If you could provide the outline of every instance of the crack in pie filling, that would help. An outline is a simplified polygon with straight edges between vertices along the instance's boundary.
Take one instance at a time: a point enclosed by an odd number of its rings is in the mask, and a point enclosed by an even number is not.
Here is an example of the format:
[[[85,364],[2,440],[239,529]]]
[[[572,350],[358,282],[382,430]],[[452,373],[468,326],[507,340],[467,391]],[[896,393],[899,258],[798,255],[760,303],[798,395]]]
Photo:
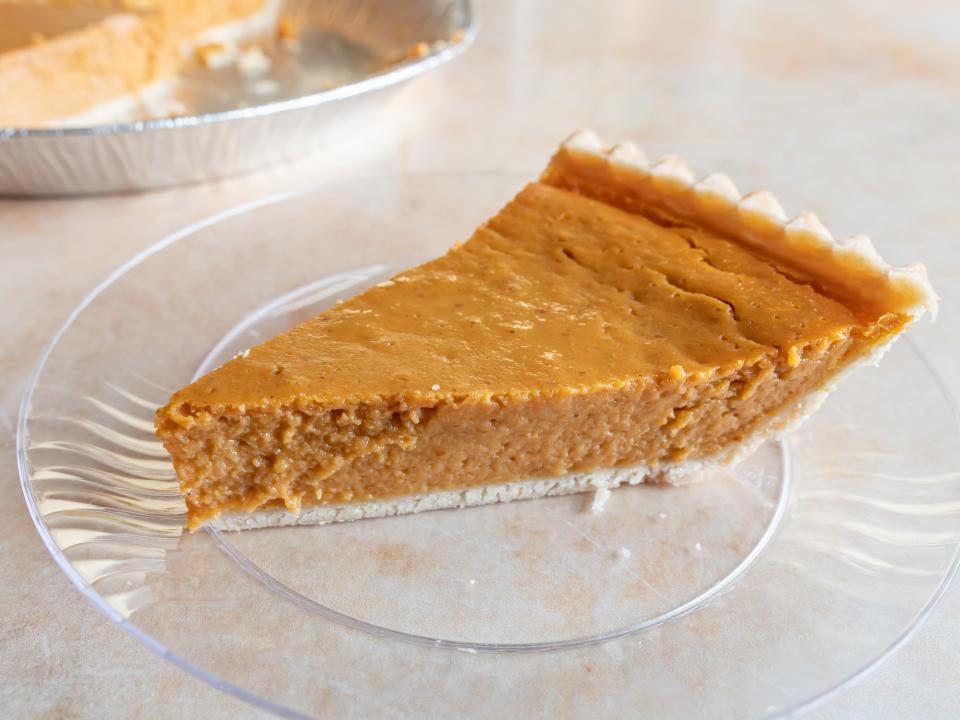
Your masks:
[[[235,358],[177,393],[157,413],[156,430],[173,459],[192,529],[206,522],[228,529],[323,523],[570,493],[648,481],[679,481],[714,465],[735,462],[767,438],[781,434],[816,408],[841,372],[875,359],[908,325],[937,304],[921,264],[891,269],[863,236],[837,243],[811,214],[788,221],[773,196],[763,192],[741,197],[729,179],[715,174],[696,183],[684,162],[670,157],[650,165],[632,144],[607,147],[590,131],[579,131],[562,145],[540,177],[448,254],[394,277]]]

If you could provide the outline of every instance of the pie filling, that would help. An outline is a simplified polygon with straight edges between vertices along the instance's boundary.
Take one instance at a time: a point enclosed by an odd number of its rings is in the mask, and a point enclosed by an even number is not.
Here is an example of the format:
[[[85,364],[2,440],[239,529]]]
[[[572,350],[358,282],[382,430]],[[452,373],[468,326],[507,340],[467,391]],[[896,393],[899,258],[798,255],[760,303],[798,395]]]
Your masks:
[[[645,465],[656,475],[671,472],[684,462],[727,457],[854,361],[872,352],[911,322],[908,313],[883,311],[745,244],[620,195],[590,190],[553,167],[539,182],[532,183],[469,240],[438,259],[405,272],[233,360],[178,393],[158,414],[157,431],[173,458],[193,528],[225,511],[248,511],[282,504],[293,513],[308,505],[365,502],[620,466]]]
[[[210,36],[240,39],[266,32],[275,22],[280,0],[148,0],[130,3],[108,0],[99,3],[17,4],[8,7],[0,0],[0,9],[6,22],[0,26],[0,95],[18,100],[0,105],[0,126],[33,128],[115,120],[140,119],[140,115],[153,115],[152,107],[163,108],[161,100],[183,68],[188,65],[193,51]]]

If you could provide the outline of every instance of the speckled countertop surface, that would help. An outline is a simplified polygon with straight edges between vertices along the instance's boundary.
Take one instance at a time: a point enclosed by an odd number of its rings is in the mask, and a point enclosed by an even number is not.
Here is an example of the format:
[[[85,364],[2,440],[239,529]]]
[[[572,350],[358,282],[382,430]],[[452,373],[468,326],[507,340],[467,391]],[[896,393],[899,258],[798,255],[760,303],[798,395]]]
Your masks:
[[[27,376],[52,332],[93,285],[131,255],[166,234],[226,207],[325,177],[428,170],[537,171],[558,141],[576,127],[592,126],[607,138],[635,140],[651,154],[680,153],[700,171],[723,170],[744,189],[773,188],[790,213],[814,208],[839,235],[866,232],[892,263],[923,259],[942,298],[941,320],[917,329],[913,337],[941,371],[955,396],[960,396],[960,255],[957,251],[956,169],[960,163],[960,6],[940,0],[893,2],[620,2],[571,2],[479,2],[481,33],[468,55],[404,88],[375,126],[338,146],[289,166],[214,184],[142,195],[76,200],[0,201],[0,302],[4,340],[0,353],[0,483],[9,500],[0,510],[0,703],[4,717],[254,717],[260,713],[176,669],[111,624],[70,585],[42,546],[22,502],[14,456],[15,413]],[[813,717],[949,717],[960,708],[960,586],[954,587],[918,636],[868,677],[809,714]]]

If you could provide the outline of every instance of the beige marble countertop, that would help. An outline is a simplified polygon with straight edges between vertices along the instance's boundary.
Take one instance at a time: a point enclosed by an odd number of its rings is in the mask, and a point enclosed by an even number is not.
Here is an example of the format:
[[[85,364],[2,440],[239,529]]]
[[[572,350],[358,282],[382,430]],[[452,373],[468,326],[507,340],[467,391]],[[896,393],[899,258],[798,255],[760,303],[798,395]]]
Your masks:
[[[868,233],[891,262],[923,259],[942,298],[941,320],[917,329],[914,336],[960,398],[960,254],[957,250],[956,175],[960,160],[960,5],[934,0],[906,3],[842,0],[799,3],[740,0],[729,2],[502,2],[479,2],[480,37],[468,55],[404,88],[370,130],[292,165],[218,183],[149,194],[85,199],[0,201],[0,302],[4,342],[0,350],[0,484],[9,500],[0,510],[0,705],[2,717],[254,717],[260,713],[171,666],[107,621],[64,577],[39,541],[22,501],[14,457],[14,423],[27,375],[53,331],[88,290],[122,261],[171,231],[237,203],[327,177],[424,170],[537,171],[558,141],[576,127],[591,126],[610,139],[633,139],[653,155],[676,151],[702,171],[721,170],[736,178],[741,189],[774,188],[790,212],[814,208],[838,234]],[[864,680],[810,713],[811,717],[955,717],[960,705],[960,589],[957,585],[914,639]]]

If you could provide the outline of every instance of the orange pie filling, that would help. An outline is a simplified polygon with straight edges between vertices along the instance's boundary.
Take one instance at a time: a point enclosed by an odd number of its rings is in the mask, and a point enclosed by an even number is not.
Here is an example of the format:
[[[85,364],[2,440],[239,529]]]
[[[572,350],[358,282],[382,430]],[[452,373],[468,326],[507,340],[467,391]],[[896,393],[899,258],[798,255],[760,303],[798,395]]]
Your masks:
[[[4,22],[0,26],[0,97],[17,99],[0,104],[0,126],[31,128],[72,124],[94,116],[99,108],[108,111],[112,104],[146,99],[151,89],[162,90],[189,62],[189,49],[207,33],[243,35],[261,14],[265,24],[277,0],[135,0],[131,2],[104,0],[99,3],[60,3],[53,7],[30,3],[2,8]]]
[[[436,260],[403,273],[235,359],[181,391],[158,413],[157,432],[172,455],[193,528],[227,511],[247,512],[282,505],[292,512],[314,505],[365,502],[614,467],[643,466],[654,479],[698,467],[698,461],[726,461],[793,417],[847,365],[868,355],[910,323],[909,313],[888,310],[776,255],[689,221],[622,188],[570,172],[556,159],[542,179],[531,184],[466,242]]]

